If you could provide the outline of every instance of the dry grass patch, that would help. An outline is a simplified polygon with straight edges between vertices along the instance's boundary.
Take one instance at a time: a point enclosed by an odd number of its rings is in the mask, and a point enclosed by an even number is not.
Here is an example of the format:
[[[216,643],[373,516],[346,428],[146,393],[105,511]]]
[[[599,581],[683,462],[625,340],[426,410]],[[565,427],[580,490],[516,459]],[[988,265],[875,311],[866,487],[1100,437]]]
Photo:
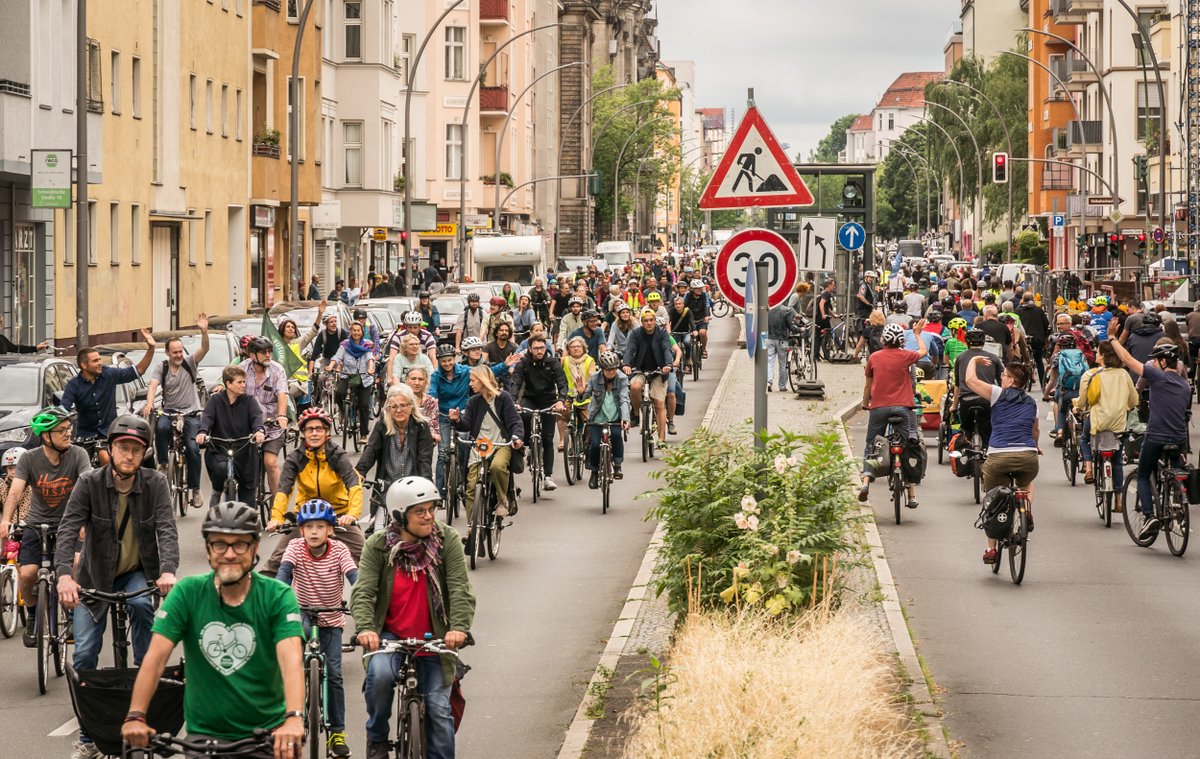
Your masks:
[[[657,702],[649,699],[634,719],[633,732],[624,752],[629,759],[796,759],[808,757],[869,758],[920,756],[919,740],[902,699],[898,676],[873,623],[853,613],[831,613],[818,609],[791,623],[754,612],[740,615],[691,615],[679,632],[670,656],[671,677]]]

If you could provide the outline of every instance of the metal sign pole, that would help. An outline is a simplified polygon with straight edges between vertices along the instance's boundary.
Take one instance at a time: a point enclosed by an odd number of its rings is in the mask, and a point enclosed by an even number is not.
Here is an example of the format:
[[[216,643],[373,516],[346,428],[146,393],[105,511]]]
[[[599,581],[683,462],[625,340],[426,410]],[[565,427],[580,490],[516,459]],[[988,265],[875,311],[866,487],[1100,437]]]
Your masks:
[[[766,349],[764,344],[767,331],[768,309],[768,281],[769,275],[767,262],[761,260],[755,263],[755,310],[754,339],[757,343],[754,358],[755,379],[754,384],[754,417],[755,447],[762,450],[766,445],[760,436],[766,432],[768,411],[767,405],[768,366]]]

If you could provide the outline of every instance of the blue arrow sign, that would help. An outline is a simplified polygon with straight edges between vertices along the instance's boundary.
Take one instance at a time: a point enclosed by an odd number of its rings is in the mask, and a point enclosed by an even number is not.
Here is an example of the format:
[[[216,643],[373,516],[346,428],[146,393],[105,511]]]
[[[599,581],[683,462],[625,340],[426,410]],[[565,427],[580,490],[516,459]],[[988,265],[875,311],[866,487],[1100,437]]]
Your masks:
[[[865,241],[865,231],[862,225],[855,222],[847,222],[840,227],[838,231],[838,242],[841,247],[848,251],[855,251],[861,249]]]
[[[756,267],[753,261],[746,266],[745,305],[744,317],[745,321],[746,346],[750,359],[754,358],[758,340],[755,333],[755,303],[754,298],[756,283]]]

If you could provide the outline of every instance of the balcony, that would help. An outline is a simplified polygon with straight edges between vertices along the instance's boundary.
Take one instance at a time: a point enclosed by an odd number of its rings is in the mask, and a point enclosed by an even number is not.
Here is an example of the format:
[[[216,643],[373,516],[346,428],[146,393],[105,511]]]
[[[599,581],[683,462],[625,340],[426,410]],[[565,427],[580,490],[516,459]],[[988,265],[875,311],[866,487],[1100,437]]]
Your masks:
[[[278,12],[281,10],[281,0],[254,0],[253,4],[264,6],[273,11]]]
[[[508,25],[510,16],[509,0],[480,0],[479,11],[480,21],[481,25]]]
[[[1055,128],[1051,130],[1050,148],[1051,147],[1053,158],[1061,159],[1065,157],[1068,149],[1067,142],[1067,130],[1064,128]]]
[[[485,86],[480,88],[480,107],[481,115],[507,115],[510,107],[509,90],[507,84],[497,86]]]
[[[1080,92],[1085,91],[1087,87],[1098,83],[1098,78],[1086,61],[1076,53],[1072,51],[1066,59],[1068,75],[1066,82],[1069,90],[1073,92]]]
[[[1081,25],[1087,22],[1087,13],[1103,11],[1104,0],[1052,0],[1051,9],[1053,17],[1055,23],[1064,24],[1074,24]]]
[[[1069,149],[1072,145],[1094,146],[1099,149],[1102,138],[1102,122],[1098,120],[1076,121],[1068,121],[1067,138],[1067,145]]]
[[[1067,166],[1056,164],[1042,164],[1042,190],[1068,190],[1073,188],[1072,169]]]

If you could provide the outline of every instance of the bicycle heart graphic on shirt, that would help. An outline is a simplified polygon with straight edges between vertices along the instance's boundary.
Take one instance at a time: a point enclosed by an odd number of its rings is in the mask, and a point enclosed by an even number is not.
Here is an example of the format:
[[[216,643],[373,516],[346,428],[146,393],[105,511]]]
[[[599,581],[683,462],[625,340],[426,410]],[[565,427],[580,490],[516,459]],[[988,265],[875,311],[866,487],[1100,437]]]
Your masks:
[[[217,671],[226,676],[231,675],[247,663],[253,654],[256,646],[254,629],[245,623],[236,623],[230,626],[220,622],[210,622],[201,630],[200,643],[204,656]]]

